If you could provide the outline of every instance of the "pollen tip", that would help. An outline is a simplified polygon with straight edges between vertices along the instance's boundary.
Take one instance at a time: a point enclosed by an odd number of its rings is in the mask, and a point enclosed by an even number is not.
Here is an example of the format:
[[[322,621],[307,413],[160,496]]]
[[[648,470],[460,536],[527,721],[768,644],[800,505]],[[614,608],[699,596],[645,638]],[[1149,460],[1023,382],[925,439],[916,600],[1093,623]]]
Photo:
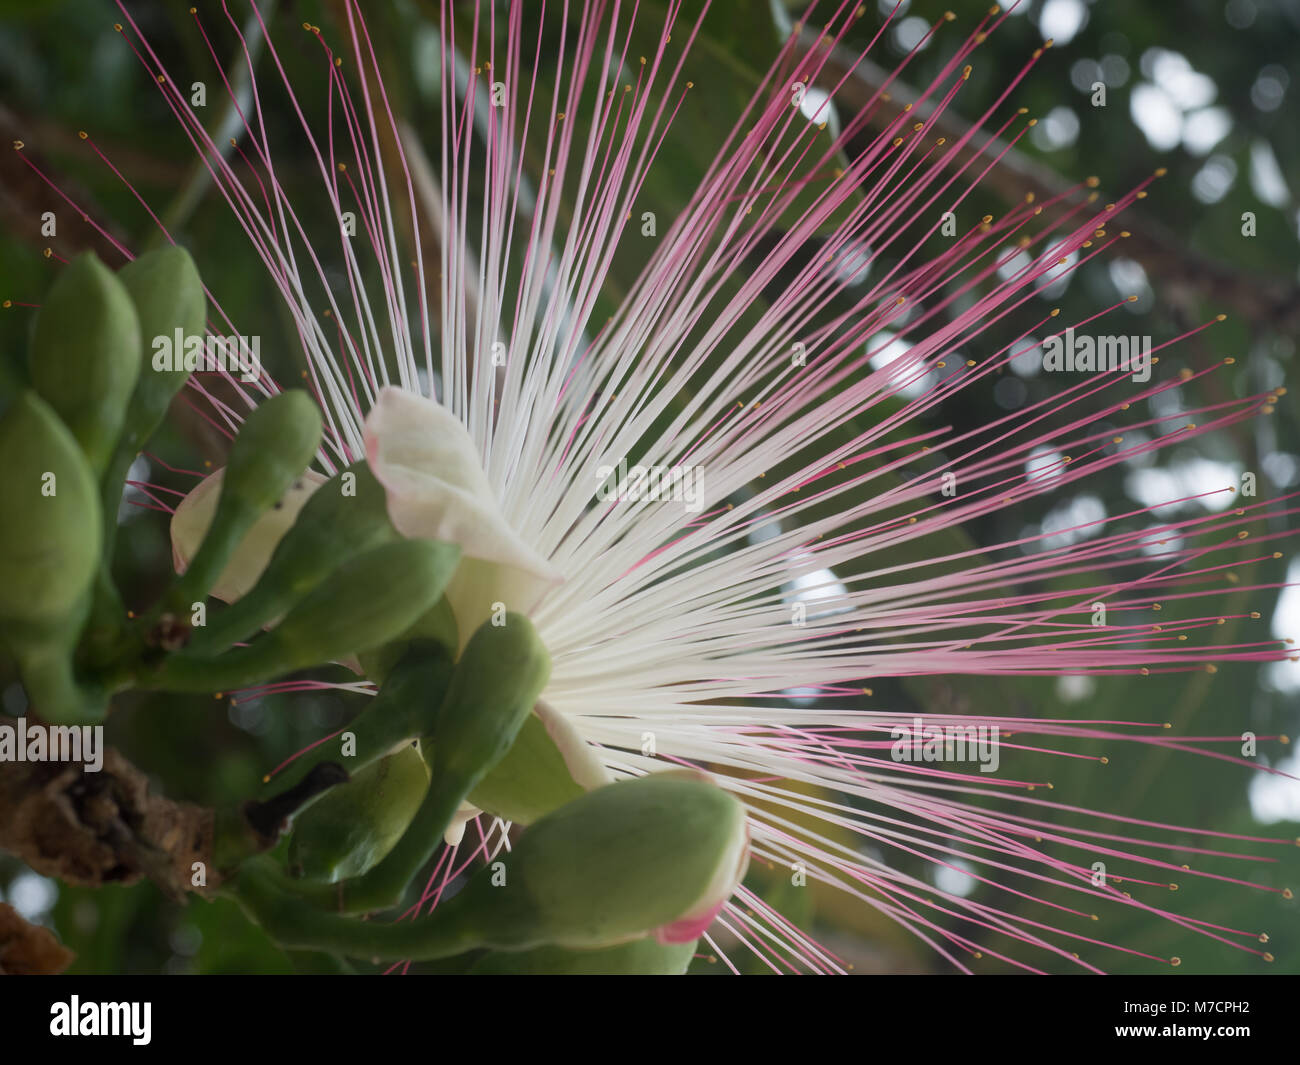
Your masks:
[[[962,74],[962,80],[968,80],[972,72],[973,68],[970,64],[964,67]]]
[[[1154,176],[1158,178],[1167,175],[1167,168],[1161,167],[1154,172]]]
[[[271,778],[270,774],[265,774],[262,778],[262,784],[270,783]]]
[[[114,23],[113,27],[115,31],[120,33],[124,30],[122,24],[118,23]]]
[[[1260,933],[1257,940],[1261,943],[1269,943],[1269,935],[1266,933]]]
[[[1275,960],[1274,955],[1270,952],[1264,952],[1262,955],[1263,960],[1270,963]]]
[[[1027,123],[1027,127],[1032,127],[1036,126],[1038,122],[1038,118],[1031,118]]]
[[[1109,765],[1109,758],[1106,756],[1102,756],[1100,759],[1100,764],[1105,765]]]
[[[1150,675],[1150,670],[1146,667],[1141,667],[1140,671],[1141,675],[1146,676]]]
[[[1100,917],[1096,914],[1090,914],[1090,919],[1093,921],[1098,921]]]
[[[1050,317],[1055,317],[1059,316],[1060,312],[1060,308],[1055,308],[1050,311]]]
[[[1177,967],[1181,965],[1181,960],[1178,956],[1174,956],[1169,959],[1169,964],[1173,967]]]
[[[1289,900],[1293,898],[1294,894],[1292,890],[1288,887],[1283,889],[1282,894],[1282,898]],[[1300,839],[1296,842],[1300,843]]]
[[[1179,885],[1175,882],[1171,882],[1168,886],[1169,891],[1175,891],[1179,890]]]

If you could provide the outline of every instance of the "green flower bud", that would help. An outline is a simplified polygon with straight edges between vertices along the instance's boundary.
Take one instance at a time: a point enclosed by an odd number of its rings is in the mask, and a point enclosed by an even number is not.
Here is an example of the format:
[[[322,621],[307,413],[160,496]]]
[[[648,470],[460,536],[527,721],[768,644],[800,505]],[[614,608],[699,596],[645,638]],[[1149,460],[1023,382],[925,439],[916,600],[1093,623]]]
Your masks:
[[[97,570],[100,548],[100,511],[97,486],[88,464],[73,435],[44,401],[30,390],[19,397],[0,422],[0,493],[7,515],[0,527],[0,623],[7,627],[34,626],[44,628],[67,616],[84,596]]]
[[[612,784],[584,795],[526,829],[509,854],[498,858],[474,876],[460,893],[423,918],[409,922],[365,922],[307,907],[291,882],[269,861],[247,861],[230,888],[243,907],[282,947],[314,949],[377,959],[433,960],[481,949],[516,952],[551,946],[573,951],[610,948],[654,935],[658,943],[692,943],[711,922],[743,877],[749,857],[745,809],[738,800],[695,773],[667,772]]]
[[[510,749],[549,677],[551,659],[532,624],[525,616],[507,612],[500,627],[484,622],[471,638],[458,662],[446,697],[438,713],[436,724],[428,738],[432,746],[431,762],[440,788],[452,780],[461,790],[457,804]]]
[[[340,565],[331,576],[300,601],[277,626],[248,645],[211,657],[180,652],[167,658],[155,673],[137,678],[141,686],[161,690],[186,691],[226,690],[247,686],[300,669],[342,659],[375,648],[400,636],[439,599],[456,566],[460,550],[454,545],[422,541],[401,541],[371,550]]]
[[[187,380],[189,372],[182,368],[156,368],[151,358],[156,338],[173,338],[178,329],[184,338],[206,336],[206,297],[198,271],[188,251],[177,245],[143,254],[120,270],[118,276],[132,299],[139,322],[143,354],[141,372],[128,406],[120,448],[132,460],[158,428],[173,398]]]
[[[182,338],[206,336],[206,300],[199,274],[187,250],[175,245],[142,255],[121,269],[117,275],[132,300],[139,325],[142,358],[139,376],[129,399],[120,436],[103,479],[103,495],[106,544],[111,544],[115,529],[117,509],[129,466],[158,428],[172,400],[190,374],[184,369],[158,368],[153,357],[155,339],[166,338],[171,342],[179,330]]]
[[[30,370],[33,387],[55,410],[76,439],[96,478],[103,472],[118,441],[128,403],[140,372],[140,331],[133,303],[123,283],[90,252],[78,256],[63,270],[37,316],[30,352]]]
[[[469,975],[681,975],[685,973],[695,953],[698,940],[667,944],[649,936],[613,947],[590,950],[567,950],[559,947],[547,946],[520,952],[491,952],[479,959],[468,971]]]
[[[431,777],[417,741],[405,743],[398,751],[353,774],[348,782],[330,789],[295,819],[288,855],[289,868],[297,876],[333,883],[343,878],[362,875],[387,855],[404,833],[424,798]]]
[[[221,485],[215,516],[188,569],[175,586],[169,600],[174,609],[187,609],[192,601],[205,596],[227,565],[242,539],[264,513],[279,501],[303,473],[319,445],[322,426],[319,408],[305,391],[295,390],[280,393],[259,404],[250,414],[233,443]]]
[[[363,912],[392,906],[433,853],[456,816],[466,796],[510,748],[549,676],[550,658],[531,623],[523,615],[507,614],[501,627],[485,623],[474,634],[454,668],[449,685],[431,730],[425,734],[423,748],[432,770],[432,783],[406,834],[389,855],[366,876],[345,883],[320,902],[344,912]]]
[[[343,470],[313,492],[297,516],[295,523],[279,543],[253,589],[224,611],[216,614],[205,628],[196,630],[191,650],[217,650],[252,635],[282,615],[337,568],[339,563],[380,545],[401,539],[388,518],[383,489],[362,463]]]
[[[570,949],[606,947],[655,933],[668,943],[695,939],[733,892],[748,865],[748,837],[744,806],[735,798],[697,774],[670,772],[619,782],[588,793],[527,828],[512,851],[478,873],[462,892],[426,920],[457,924],[460,936],[492,949],[514,951],[550,944]]]

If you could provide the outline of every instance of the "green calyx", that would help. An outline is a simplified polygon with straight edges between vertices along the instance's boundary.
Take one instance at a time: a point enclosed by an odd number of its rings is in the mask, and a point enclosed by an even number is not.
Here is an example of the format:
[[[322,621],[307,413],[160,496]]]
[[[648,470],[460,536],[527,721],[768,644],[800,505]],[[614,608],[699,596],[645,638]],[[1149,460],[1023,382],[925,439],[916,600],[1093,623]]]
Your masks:
[[[430,774],[416,741],[405,743],[398,750],[353,774],[348,782],[330,789],[295,819],[288,854],[289,869],[297,876],[329,883],[364,874],[390,852],[406,830],[428,790]]]

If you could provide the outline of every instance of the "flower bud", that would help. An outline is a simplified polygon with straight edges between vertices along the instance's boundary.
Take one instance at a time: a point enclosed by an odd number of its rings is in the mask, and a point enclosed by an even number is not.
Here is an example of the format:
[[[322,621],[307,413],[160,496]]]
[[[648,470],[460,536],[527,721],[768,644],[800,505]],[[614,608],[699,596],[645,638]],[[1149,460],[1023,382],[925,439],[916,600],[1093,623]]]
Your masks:
[[[158,428],[173,398],[188,378],[189,372],[182,367],[157,368],[151,356],[157,338],[172,339],[178,330],[185,340],[206,335],[206,297],[197,269],[188,251],[178,245],[144,253],[121,269],[117,275],[131,298],[138,318],[142,353],[141,370],[128,404],[118,451],[120,459],[129,464]]]
[[[139,677],[140,685],[158,690],[191,691],[227,690],[253,684],[297,670],[337,660],[375,648],[400,636],[439,599],[456,566],[460,552],[455,546],[424,541],[401,541],[379,547],[341,564],[333,574],[298,603],[278,625],[249,644],[215,656],[193,655],[182,652],[169,656],[154,674]]]
[[[103,472],[117,443],[127,407],[140,371],[140,332],[135,310],[124,284],[89,251],[75,258],[62,272],[37,315],[30,352],[30,370],[33,387],[57,413],[77,441],[96,479]]]
[[[430,774],[417,742],[407,741],[393,753],[356,772],[350,780],[329,790],[296,817],[288,851],[289,869],[297,876],[333,883],[343,878],[362,875],[389,853],[410,824],[428,788]]]
[[[271,509],[302,475],[320,442],[322,424],[319,409],[306,391],[296,390],[279,393],[263,402],[251,412],[233,443],[221,483],[215,515],[188,569],[172,590],[171,605],[185,610],[193,600],[204,597],[228,564],[240,542],[264,513]]]
[[[313,492],[301,508],[293,525],[278,543],[252,589],[229,608],[214,616],[205,629],[197,630],[190,648],[217,650],[248,637],[281,616],[337,568],[341,562],[380,545],[401,539],[388,518],[382,488],[362,463],[343,470]],[[244,553],[241,546],[235,557]]]
[[[0,497],[4,502],[7,517],[0,524],[0,623],[6,627],[47,626],[67,616],[88,590],[98,565],[101,539],[98,489],[88,464],[75,439],[51,408],[33,391],[20,396],[0,421]]]
[[[550,674],[550,657],[530,621],[520,614],[507,613],[501,626],[486,624],[479,627],[460,656],[429,739],[432,746],[431,761],[439,789],[452,782],[460,791],[458,802],[507,754]]]
[[[555,811],[526,830],[512,851],[477,874],[461,893],[427,920],[458,924],[463,938],[497,950],[521,950],[549,944],[575,950],[610,946],[655,933],[664,942],[685,942],[687,926],[707,924],[737,887],[749,862],[745,807],[734,797],[695,773],[668,772],[620,782],[592,791]]]

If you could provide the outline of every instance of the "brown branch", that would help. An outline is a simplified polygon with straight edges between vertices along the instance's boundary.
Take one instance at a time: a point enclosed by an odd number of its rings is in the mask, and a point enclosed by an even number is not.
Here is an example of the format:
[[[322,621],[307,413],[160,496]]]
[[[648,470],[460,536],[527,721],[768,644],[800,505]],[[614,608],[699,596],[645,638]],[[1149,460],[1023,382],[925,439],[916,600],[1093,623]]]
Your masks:
[[[64,970],[74,958],[73,953],[63,946],[49,929],[28,923],[10,904],[0,904],[0,975],[27,975],[56,974]]]
[[[62,762],[0,762],[0,848],[9,851],[37,872],[75,885],[97,887],[110,883],[131,884],[147,876],[172,898],[182,898],[187,892],[212,890],[218,878],[210,860],[213,842],[214,813],[211,809],[151,794],[147,777],[110,747],[99,772],[87,772],[82,764]],[[203,862],[207,875],[207,888],[193,885],[193,862]]]

